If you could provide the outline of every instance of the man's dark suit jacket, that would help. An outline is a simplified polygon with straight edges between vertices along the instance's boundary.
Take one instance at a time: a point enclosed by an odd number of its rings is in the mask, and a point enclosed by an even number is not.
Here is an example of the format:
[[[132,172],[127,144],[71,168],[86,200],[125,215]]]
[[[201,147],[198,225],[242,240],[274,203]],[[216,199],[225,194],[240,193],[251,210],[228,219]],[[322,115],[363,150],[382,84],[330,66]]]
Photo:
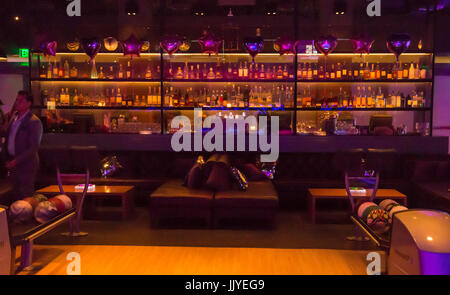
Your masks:
[[[15,173],[14,177],[19,179],[14,179],[15,190],[19,190],[20,195],[34,193],[34,179],[39,167],[39,162],[38,151],[42,137],[43,129],[40,119],[30,112],[25,115],[17,131],[15,139],[15,154],[13,157],[9,157],[9,160],[15,159],[16,161]],[[7,129],[5,136],[6,141],[4,145],[4,152],[8,154],[8,144],[10,127]]]

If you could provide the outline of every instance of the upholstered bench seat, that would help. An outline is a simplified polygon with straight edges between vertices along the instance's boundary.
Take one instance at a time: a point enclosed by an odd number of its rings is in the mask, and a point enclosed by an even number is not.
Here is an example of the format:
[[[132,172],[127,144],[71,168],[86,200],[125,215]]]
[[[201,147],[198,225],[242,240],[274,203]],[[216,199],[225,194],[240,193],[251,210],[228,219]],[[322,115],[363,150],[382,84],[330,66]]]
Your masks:
[[[215,206],[228,207],[269,208],[278,208],[278,196],[274,188],[273,184],[269,181],[254,181],[249,183],[248,189],[246,191],[234,190],[218,191],[215,195]]]
[[[231,190],[215,192],[214,201],[214,222],[215,226],[219,226],[222,222],[233,222],[243,220],[260,220],[265,221],[272,225],[274,224],[274,219],[275,213],[278,208],[278,195],[271,181],[251,181],[246,191]]]
[[[150,195],[150,213],[152,225],[157,225],[162,220],[181,218],[186,219],[202,219],[208,226],[210,222],[212,201],[214,192],[202,189],[190,189],[183,185],[183,179],[175,179],[166,182],[159,187],[152,193]]]

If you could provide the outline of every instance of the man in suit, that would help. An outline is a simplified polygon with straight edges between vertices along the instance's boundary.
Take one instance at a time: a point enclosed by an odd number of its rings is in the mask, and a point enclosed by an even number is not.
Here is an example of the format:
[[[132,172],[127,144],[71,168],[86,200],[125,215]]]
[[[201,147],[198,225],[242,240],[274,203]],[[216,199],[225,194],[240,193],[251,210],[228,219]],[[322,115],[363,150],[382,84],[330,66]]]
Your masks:
[[[33,97],[25,91],[19,91],[11,113],[9,123],[6,127],[5,140],[4,148],[6,151],[7,158],[6,167],[9,171],[14,189],[13,195],[15,200],[25,198],[33,195],[35,190],[34,186],[36,174],[39,167],[39,162],[38,151],[42,136],[43,128],[40,119],[29,110],[33,102]]]

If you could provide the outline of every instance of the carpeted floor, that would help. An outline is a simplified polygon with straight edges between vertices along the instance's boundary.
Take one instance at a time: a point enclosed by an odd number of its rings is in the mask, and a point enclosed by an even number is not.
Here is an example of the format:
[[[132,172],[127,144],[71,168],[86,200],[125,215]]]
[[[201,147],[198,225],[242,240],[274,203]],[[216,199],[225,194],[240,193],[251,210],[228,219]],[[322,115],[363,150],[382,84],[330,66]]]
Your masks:
[[[67,244],[80,245],[125,245],[148,246],[231,247],[302,249],[308,248],[319,249],[360,250],[377,249],[371,242],[352,242],[346,240],[346,236],[354,235],[354,228],[345,212],[323,213],[318,215],[318,224],[314,225],[310,223],[306,212],[290,211],[281,211],[277,214],[275,227],[270,229],[259,227],[236,227],[217,229],[207,229],[199,227],[171,228],[151,228],[147,208],[138,208],[129,220],[123,221],[117,218],[111,219],[110,213],[120,216],[120,211],[112,212],[108,209],[107,213],[99,211],[101,219],[82,221],[81,230],[89,233],[89,236],[73,238],[61,235],[61,233],[68,230],[68,226],[64,225],[36,240],[36,244],[53,245]]]

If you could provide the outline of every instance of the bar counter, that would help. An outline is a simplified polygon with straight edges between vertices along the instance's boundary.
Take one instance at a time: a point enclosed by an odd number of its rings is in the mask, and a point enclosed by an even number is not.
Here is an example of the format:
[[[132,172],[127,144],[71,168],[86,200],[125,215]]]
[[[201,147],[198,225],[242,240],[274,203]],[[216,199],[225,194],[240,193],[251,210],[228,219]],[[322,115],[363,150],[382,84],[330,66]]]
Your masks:
[[[449,139],[445,136],[316,136],[294,135],[279,136],[280,152],[335,152],[341,150],[356,148],[396,149],[399,153],[410,154],[447,154]],[[41,146],[54,145],[69,145],[86,146],[93,145],[97,146],[100,151],[172,151],[171,144],[171,135],[151,134],[152,135],[129,134],[76,134],[48,133],[43,135]]]

